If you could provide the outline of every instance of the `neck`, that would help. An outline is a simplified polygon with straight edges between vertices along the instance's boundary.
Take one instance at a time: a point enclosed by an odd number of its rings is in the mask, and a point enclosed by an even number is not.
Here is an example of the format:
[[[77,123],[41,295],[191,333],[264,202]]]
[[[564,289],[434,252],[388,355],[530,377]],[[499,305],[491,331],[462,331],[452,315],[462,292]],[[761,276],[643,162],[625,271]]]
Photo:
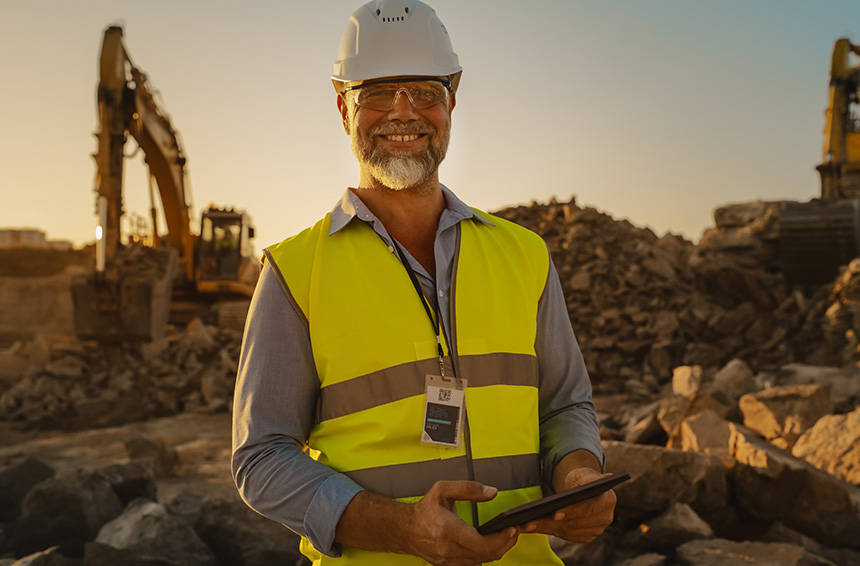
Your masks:
[[[389,234],[404,246],[409,252],[435,278],[435,258],[434,247],[436,233],[441,215],[446,206],[445,198],[437,179],[435,183],[414,188],[399,190],[394,190],[380,186],[369,188],[360,187],[352,190],[384,225]]]

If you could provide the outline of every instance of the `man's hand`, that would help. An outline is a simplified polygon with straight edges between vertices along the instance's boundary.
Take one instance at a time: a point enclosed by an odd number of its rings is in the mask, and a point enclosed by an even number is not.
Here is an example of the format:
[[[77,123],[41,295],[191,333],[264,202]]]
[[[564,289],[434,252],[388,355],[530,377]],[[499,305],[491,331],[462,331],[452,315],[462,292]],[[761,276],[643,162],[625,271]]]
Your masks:
[[[596,497],[561,509],[549,517],[531,521],[520,527],[521,532],[530,533],[536,532],[553,535],[572,542],[585,543],[590,542],[602,533],[608,525],[612,523],[616,501],[616,495],[610,490]],[[601,478],[611,474],[601,474],[590,468],[585,467],[571,469],[566,475],[563,481],[563,488],[556,491],[570,489]]]
[[[455,501],[489,501],[497,495],[497,489],[470,481],[438,481],[422,499],[414,504],[412,511],[412,526],[414,527],[411,539],[414,546],[414,554],[435,565],[474,565],[501,559],[516,543],[518,534],[517,529],[512,527],[499,533],[483,536],[456,515]]]
[[[342,544],[366,549],[413,554],[436,566],[471,566],[498,560],[516,544],[519,531],[513,527],[484,537],[456,515],[455,501],[489,501],[497,495],[497,489],[470,481],[438,481],[421,500],[411,504],[400,503],[371,492],[360,492],[347,507],[337,526],[336,540]]]

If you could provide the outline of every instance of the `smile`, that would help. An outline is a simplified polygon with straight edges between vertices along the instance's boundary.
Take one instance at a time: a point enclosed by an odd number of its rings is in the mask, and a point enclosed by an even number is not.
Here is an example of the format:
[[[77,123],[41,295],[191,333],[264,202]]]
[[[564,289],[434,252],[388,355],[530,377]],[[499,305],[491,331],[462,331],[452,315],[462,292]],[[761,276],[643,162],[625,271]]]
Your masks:
[[[397,142],[407,142],[414,141],[419,139],[420,135],[416,134],[407,134],[403,135],[397,134],[390,134],[384,136],[386,140]]]

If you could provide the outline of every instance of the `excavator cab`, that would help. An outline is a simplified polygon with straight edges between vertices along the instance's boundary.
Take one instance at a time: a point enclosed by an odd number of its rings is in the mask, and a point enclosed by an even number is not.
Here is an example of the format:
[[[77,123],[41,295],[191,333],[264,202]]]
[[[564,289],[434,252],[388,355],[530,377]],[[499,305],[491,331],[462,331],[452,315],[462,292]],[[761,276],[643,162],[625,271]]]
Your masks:
[[[201,231],[197,246],[199,273],[197,280],[197,290],[202,293],[229,293],[248,296],[249,291],[242,292],[238,287],[249,287],[252,291],[259,273],[253,254],[252,240],[254,236],[254,229],[247,214],[230,209],[226,210],[211,207],[203,213],[201,220]]]

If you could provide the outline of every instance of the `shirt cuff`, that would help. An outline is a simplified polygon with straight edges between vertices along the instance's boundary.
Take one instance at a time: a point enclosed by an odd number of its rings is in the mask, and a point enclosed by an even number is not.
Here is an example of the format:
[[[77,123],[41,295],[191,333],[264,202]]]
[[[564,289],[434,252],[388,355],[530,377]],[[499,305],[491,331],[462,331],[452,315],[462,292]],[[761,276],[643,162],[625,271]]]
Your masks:
[[[545,495],[554,495],[555,491],[552,484],[552,479],[555,468],[562,459],[568,454],[578,450],[585,450],[593,454],[600,463],[602,468],[605,469],[605,454],[599,440],[588,437],[589,438],[569,439],[558,442],[546,455],[543,462],[543,490]]]
[[[314,547],[323,554],[330,557],[337,558],[341,556],[340,546],[334,542],[336,527],[345,509],[357,493],[364,489],[346,476],[338,473],[332,475],[321,484],[309,505],[306,512],[303,525],[306,535]]]

